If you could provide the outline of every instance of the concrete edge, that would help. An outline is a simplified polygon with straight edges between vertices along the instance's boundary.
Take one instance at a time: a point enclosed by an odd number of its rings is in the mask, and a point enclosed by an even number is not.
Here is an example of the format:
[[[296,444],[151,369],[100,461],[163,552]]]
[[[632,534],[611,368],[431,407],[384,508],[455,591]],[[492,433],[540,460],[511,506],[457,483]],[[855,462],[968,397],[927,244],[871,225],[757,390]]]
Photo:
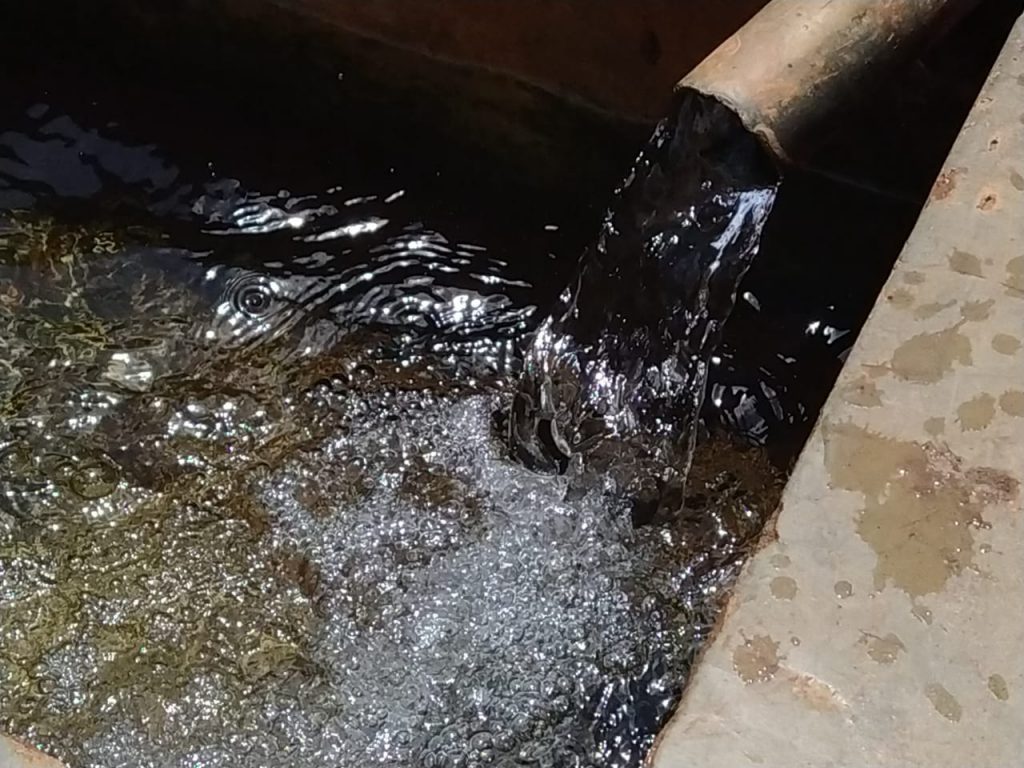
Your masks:
[[[914,765],[997,768],[1019,765],[1024,748],[1024,663],[1018,649],[1024,633],[1024,510],[1020,496],[1024,475],[1024,46],[1024,18],[1015,25],[946,162],[927,204],[854,348],[786,488],[775,526],[742,574],[712,643],[706,648],[677,713],[664,730],[651,760],[653,767],[716,766],[894,768]]]

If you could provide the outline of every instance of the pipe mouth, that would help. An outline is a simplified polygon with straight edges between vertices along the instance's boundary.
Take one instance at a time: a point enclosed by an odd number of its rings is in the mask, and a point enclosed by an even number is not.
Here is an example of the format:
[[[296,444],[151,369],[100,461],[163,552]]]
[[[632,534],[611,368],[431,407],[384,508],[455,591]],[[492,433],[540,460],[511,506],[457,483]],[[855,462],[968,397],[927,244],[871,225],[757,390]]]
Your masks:
[[[738,115],[748,130],[785,166],[804,165],[839,122],[845,104],[870,97],[889,68],[906,61],[978,0],[842,0],[805,0],[801,3],[772,0],[685,76],[675,88],[691,89],[718,100]]]

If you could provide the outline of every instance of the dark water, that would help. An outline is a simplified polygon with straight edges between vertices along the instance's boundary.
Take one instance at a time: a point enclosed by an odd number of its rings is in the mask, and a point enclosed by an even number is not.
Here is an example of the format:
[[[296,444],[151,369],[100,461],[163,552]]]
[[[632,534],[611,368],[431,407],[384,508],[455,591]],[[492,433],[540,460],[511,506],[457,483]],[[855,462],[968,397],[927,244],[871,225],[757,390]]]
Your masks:
[[[761,233],[776,197],[778,180],[769,157],[732,112],[714,100],[694,92],[683,92],[671,117],[660,124],[619,191],[595,241],[583,254],[578,272],[551,315],[541,323],[526,354],[523,374],[513,408],[511,431],[514,448],[532,466],[563,469],[576,456],[594,472],[621,476],[622,491],[634,500],[637,520],[679,513],[695,443],[712,353],[717,349],[743,277],[758,250]]]
[[[300,115],[235,112],[226,97],[205,101],[32,61],[3,81],[0,128],[0,728],[35,742],[75,767],[110,766],[637,766],[677,700],[695,654],[712,628],[720,602],[778,496],[781,467],[793,457],[881,279],[840,254],[864,227],[837,226],[849,215],[885,223],[887,213],[854,194],[806,188],[832,201],[818,228],[778,225],[802,204],[782,189],[758,259],[749,267],[777,186],[774,172],[727,112],[695,98],[658,129],[589,250],[607,194],[590,188],[569,199],[491,172],[482,158],[403,122],[403,115],[342,108],[339,122],[313,126]],[[536,473],[511,460],[494,414],[508,413],[518,391],[515,432],[534,463],[580,463],[564,476]],[[636,527],[682,493],[681,480],[695,450],[686,488],[688,513]]]
[[[964,114],[978,83],[958,103],[943,77],[932,90],[901,87],[838,143],[839,169],[880,158],[909,200],[790,171],[782,189],[756,147],[717,105],[690,98],[659,127],[602,224],[601,213],[618,178],[557,193],[531,182],[529,166],[511,171],[426,129],[407,108],[369,108],[346,95],[352,73],[294,63],[275,45],[267,61],[200,28],[153,49],[170,78],[134,70],[152,44],[126,15],[105,46],[41,45],[35,35],[16,35],[0,52],[23,51],[0,79],[0,728],[37,744],[74,766],[593,766],[638,767],[677,699],[734,577],[778,498],[781,472],[793,460],[909,228],[934,173],[900,163],[927,143],[935,166],[944,152],[936,115]],[[508,433],[493,426],[511,410],[519,456],[563,475],[531,472],[508,456]],[[613,146],[581,134],[595,157],[634,156],[640,145]],[[920,122],[900,139],[870,131],[910,115]],[[921,109],[902,109],[907,91],[920,95]],[[94,11],[74,8],[83,26]]]

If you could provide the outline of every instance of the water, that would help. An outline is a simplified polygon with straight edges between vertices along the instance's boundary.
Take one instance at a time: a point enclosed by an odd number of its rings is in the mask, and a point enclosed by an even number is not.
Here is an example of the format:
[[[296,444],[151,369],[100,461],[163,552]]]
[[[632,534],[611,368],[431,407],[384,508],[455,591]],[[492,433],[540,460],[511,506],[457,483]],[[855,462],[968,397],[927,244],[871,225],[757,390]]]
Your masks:
[[[140,241],[164,271],[179,271],[169,279],[180,283],[209,305],[201,340],[244,347],[294,334],[293,346],[309,355],[324,349],[353,327],[371,325],[400,327],[411,345],[423,346],[441,339],[469,347],[477,342],[495,347],[482,355],[502,355],[498,342],[520,334],[533,308],[524,290],[530,286],[505,261],[470,239],[462,243],[446,231],[450,216],[432,209],[425,193],[375,178],[372,191],[356,176],[354,184],[316,190],[316,194],[295,194],[283,189],[269,194],[246,191],[232,178],[180,181],[181,169],[167,163],[149,146],[126,146],[76,124],[68,115],[52,114],[44,102],[28,108],[29,127],[0,136],[6,157],[0,160],[0,205],[13,210],[56,198],[67,201],[97,200],[83,217],[95,216],[104,204],[113,209],[109,215],[140,231],[152,218],[157,242]],[[137,276],[124,275],[110,283],[122,286],[137,283]],[[509,251],[531,238],[509,235]],[[172,245],[157,253],[160,238]],[[534,243],[546,233],[538,225]],[[215,252],[207,269],[200,264]]]
[[[660,124],[619,191],[594,244],[583,254],[577,276],[559,299],[557,309],[541,323],[528,350],[512,416],[511,432],[514,448],[530,465],[565,470],[571,460],[580,458],[590,472],[617,475],[623,491],[635,500],[637,520],[678,513],[683,505],[686,474],[691,463],[711,359],[733,307],[740,282],[758,250],[760,236],[775,199],[778,183],[770,158],[732,112],[713,99],[684,90],[671,116]]]
[[[180,477],[146,489],[126,483],[84,503],[58,488],[50,503],[74,505],[74,516],[52,510],[3,542],[5,717],[8,727],[52,749],[74,765],[571,765],[636,765],[672,704],[695,648],[710,629],[719,586],[737,567],[735,553],[760,527],[748,484],[718,476],[712,513],[723,528],[709,540],[692,540],[686,528],[637,530],[598,493],[567,504],[562,483],[526,473],[506,460],[487,430],[494,401],[484,396],[459,399],[389,391],[367,392],[323,384],[312,388],[288,410],[293,427],[315,417],[321,434],[283,460],[269,438],[244,455],[201,466],[206,482]],[[162,424],[132,431],[144,447],[157,437],[179,453],[191,443],[194,462],[209,461],[215,444],[259,423],[249,396],[194,396],[168,417],[211,426],[201,444]]]
[[[570,273],[575,240],[587,222],[553,218],[524,194],[443,160],[428,174],[422,161],[353,134],[352,145],[302,161],[293,150],[236,165],[230,119],[178,145],[166,137],[181,130],[148,122],[145,96],[88,98],[27,79],[4,105],[0,131],[0,416],[0,727],[60,756],[70,766],[477,766],[638,766],[675,701],[725,590],[778,495],[778,474],[763,457],[712,440],[701,445],[689,486],[704,499],[698,515],[637,529],[613,483],[596,480],[587,486],[533,473],[511,459],[494,417],[508,410],[520,365],[517,347],[555,297],[550,277]],[[288,141],[268,131],[268,148]]]
[[[729,115],[695,98],[661,126],[603,226],[603,239],[587,248],[617,178],[572,166],[577,186],[560,195],[529,183],[530,163],[498,174],[486,157],[428,131],[402,98],[378,92],[373,110],[349,96],[358,74],[332,50],[304,57],[310,38],[236,39],[201,14],[163,13],[161,41],[142,33],[134,3],[19,5],[0,35],[0,344],[0,727],[57,754],[71,767],[540,766],[636,767],[673,706],[732,581],[778,498],[781,472],[792,462],[918,210],[791,172],[773,205],[776,177]],[[923,97],[918,130],[870,140],[868,127],[897,125],[907,86],[847,138],[844,158],[899,146],[891,177],[926,189],[935,173],[911,174],[902,162],[947,117],[951,136],[974,95],[947,108],[948,80]],[[546,157],[632,158],[640,147],[570,121],[576,146]],[[563,475],[531,472],[509,457],[506,415],[517,393],[516,444],[537,468],[567,469]],[[46,22],[24,35],[21,16]]]

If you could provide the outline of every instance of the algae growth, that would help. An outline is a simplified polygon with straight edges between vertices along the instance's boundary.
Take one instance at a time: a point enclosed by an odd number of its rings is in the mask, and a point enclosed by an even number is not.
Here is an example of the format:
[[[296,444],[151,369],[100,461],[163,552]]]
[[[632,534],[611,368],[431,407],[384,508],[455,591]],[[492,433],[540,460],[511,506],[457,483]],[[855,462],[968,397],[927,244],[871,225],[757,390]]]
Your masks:
[[[566,498],[564,482],[533,475],[509,462],[491,419],[507,400],[502,388],[450,379],[450,368],[395,357],[388,335],[372,328],[339,336],[326,354],[294,354],[306,331],[301,326],[258,345],[226,345],[206,334],[223,299],[225,285],[208,281],[209,267],[145,230],[66,225],[36,213],[8,215],[0,251],[0,320],[9,370],[3,393],[0,564],[0,712],[4,729],[37,743],[75,766],[174,765],[481,765],[528,759],[539,765],[635,765],[671,708],[696,649],[712,625],[719,597],[775,500],[777,477],[762,461],[714,442],[702,446],[692,486],[700,513],[667,527],[634,530],[625,511],[598,487]]]

